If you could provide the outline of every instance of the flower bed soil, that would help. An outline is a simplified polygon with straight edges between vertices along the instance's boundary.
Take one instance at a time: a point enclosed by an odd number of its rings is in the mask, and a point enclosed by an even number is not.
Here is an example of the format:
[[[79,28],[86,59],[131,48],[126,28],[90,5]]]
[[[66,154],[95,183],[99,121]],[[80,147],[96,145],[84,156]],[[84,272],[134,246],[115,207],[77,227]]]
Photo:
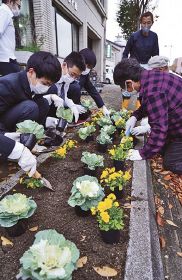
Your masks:
[[[55,229],[62,234],[68,239],[75,243],[79,250],[81,257],[87,256],[87,263],[82,267],[73,272],[73,279],[78,280],[93,280],[106,279],[95,272],[93,266],[99,267],[108,266],[117,270],[118,274],[113,279],[124,279],[124,273],[127,247],[128,243],[129,213],[129,209],[124,210],[125,216],[124,220],[125,224],[125,228],[121,233],[121,239],[119,243],[112,245],[106,244],[102,241],[95,217],[90,216],[86,217],[79,217],[75,214],[75,210],[68,205],[67,201],[69,197],[73,181],[78,177],[84,175],[83,164],[80,160],[82,151],[96,152],[96,141],[87,143],[79,140],[78,147],[68,152],[66,158],[62,160],[58,160],[50,157],[43,165],[39,167],[39,171],[51,182],[56,191],[52,192],[44,188],[32,190],[18,184],[10,193],[20,192],[33,197],[38,206],[36,213],[28,220],[28,225],[29,229],[38,226],[38,230],[51,229]],[[34,236],[36,232],[28,230],[21,236],[13,238],[8,237],[7,231],[1,227],[0,235],[9,239],[13,242],[13,246],[0,246],[0,255],[2,272],[0,272],[0,279],[7,280],[14,280],[20,266],[19,259],[23,254],[32,244],[34,240]],[[123,192],[123,196],[119,201],[121,205],[129,202],[130,197],[131,181]],[[105,167],[112,167],[112,161],[106,152],[104,155],[105,159],[104,163]],[[99,179],[102,169],[99,169],[97,178]],[[116,136],[115,144],[117,144],[119,139]],[[76,129],[72,129],[73,133]],[[127,165],[127,169],[131,167]]]

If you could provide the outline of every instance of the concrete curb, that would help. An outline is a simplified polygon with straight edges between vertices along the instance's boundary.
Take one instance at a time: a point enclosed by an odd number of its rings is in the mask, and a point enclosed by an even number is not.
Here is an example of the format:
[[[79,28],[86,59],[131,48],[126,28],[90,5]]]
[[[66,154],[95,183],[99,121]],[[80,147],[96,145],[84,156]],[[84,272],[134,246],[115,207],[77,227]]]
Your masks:
[[[159,241],[157,228],[155,220],[155,207],[153,199],[152,183],[151,178],[150,170],[147,165],[147,162],[143,160],[144,161],[135,161],[133,171],[132,194],[133,201],[131,203],[130,226],[130,233],[129,246],[128,246],[124,280],[163,280],[164,276],[162,262],[161,258]]]

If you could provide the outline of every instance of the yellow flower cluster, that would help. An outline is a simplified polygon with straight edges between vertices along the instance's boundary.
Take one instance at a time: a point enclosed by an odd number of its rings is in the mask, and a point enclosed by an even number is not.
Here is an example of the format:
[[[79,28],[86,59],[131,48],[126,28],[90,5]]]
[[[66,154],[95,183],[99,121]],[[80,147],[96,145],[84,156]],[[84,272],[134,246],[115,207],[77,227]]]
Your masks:
[[[94,124],[102,117],[103,117],[103,112],[99,110],[96,114],[93,115],[91,119]]]
[[[73,148],[76,147],[77,141],[68,139],[63,146],[60,147],[53,152],[53,156],[59,158],[63,159],[64,158],[66,157],[67,151],[68,151]]]
[[[133,142],[133,137],[130,137],[124,136],[121,140],[120,144],[124,144],[128,142]]]
[[[108,223],[109,223],[110,219],[110,216],[107,210],[111,209],[113,206],[118,207],[119,205],[119,203],[114,200],[116,200],[116,196],[113,194],[109,194],[104,200],[104,201],[99,202],[97,207],[92,207],[91,210],[92,215],[96,215],[98,212],[98,214],[101,218],[103,222]]]
[[[85,122],[84,125],[86,127],[95,125],[94,124],[94,122]]]
[[[115,123],[116,127],[123,128],[125,128],[125,123],[126,123],[125,119],[122,118],[118,119]]]
[[[123,186],[125,183],[131,179],[131,175],[129,171],[124,172],[120,170],[121,171],[115,171],[115,170],[114,166],[113,168],[107,168],[104,170],[103,171],[100,178],[100,182],[106,185],[107,186],[114,187],[118,186]]]

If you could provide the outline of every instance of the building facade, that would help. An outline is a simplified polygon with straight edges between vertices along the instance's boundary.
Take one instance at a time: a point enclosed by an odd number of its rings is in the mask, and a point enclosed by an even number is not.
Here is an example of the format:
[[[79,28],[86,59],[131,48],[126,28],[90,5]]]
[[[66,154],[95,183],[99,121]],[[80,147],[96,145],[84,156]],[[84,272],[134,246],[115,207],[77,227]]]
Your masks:
[[[57,55],[62,60],[72,51],[78,51],[89,46],[95,53],[97,58],[97,64],[95,69],[102,80],[105,66],[105,34],[106,24],[107,0],[22,0],[21,16],[15,20],[16,30],[16,42],[19,51],[24,50],[35,51],[38,49],[45,50]]]

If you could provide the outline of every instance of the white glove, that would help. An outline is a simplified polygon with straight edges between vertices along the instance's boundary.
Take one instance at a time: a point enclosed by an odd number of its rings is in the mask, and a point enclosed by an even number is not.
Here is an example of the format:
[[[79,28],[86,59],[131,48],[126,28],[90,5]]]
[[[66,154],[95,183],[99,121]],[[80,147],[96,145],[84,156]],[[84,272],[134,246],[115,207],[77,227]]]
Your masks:
[[[81,114],[87,112],[87,110],[84,106],[80,105],[75,105],[80,115]]]
[[[52,94],[51,97],[51,98],[54,103],[55,107],[59,107],[58,108],[60,107],[64,107],[64,100],[57,95],[56,94]]]
[[[131,132],[132,135],[137,135],[135,136],[149,132],[150,134],[150,128],[151,128],[149,124],[145,124],[147,125],[139,126],[138,126],[132,129]]]
[[[73,113],[75,118],[75,122],[77,123],[79,117],[79,113],[77,108],[74,104],[74,106],[71,106],[70,108]]]
[[[4,135],[9,138],[15,141],[20,141],[20,133],[18,132],[11,132],[9,133],[5,133]]]
[[[18,142],[16,142],[14,147],[11,153],[8,157],[8,159],[13,160],[18,160],[18,162],[19,166],[25,171],[30,173],[29,174],[30,177],[35,173],[36,169],[36,163],[37,165],[36,157],[31,153],[29,149],[22,144]]]
[[[128,135],[134,127],[137,121],[136,117],[132,116],[133,117],[130,117],[126,123],[125,130],[125,134]]]
[[[51,117],[47,117],[46,120],[45,127],[48,128],[53,127],[51,128],[56,128],[59,121],[59,119],[57,118]]]
[[[102,108],[104,116],[110,116],[110,112],[109,111],[106,107],[105,104]]]
[[[142,156],[141,158],[139,151],[134,149],[130,149],[128,152],[128,153],[127,159],[130,160],[134,160],[132,161],[138,160],[142,160]]]
[[[36,157],[31,153],[29,149],[25,147],[19,159],[18,163],[19,165],[24,171],[29,172],[29,177],[32,177],[36,171],[36,167],[37,163]]]

